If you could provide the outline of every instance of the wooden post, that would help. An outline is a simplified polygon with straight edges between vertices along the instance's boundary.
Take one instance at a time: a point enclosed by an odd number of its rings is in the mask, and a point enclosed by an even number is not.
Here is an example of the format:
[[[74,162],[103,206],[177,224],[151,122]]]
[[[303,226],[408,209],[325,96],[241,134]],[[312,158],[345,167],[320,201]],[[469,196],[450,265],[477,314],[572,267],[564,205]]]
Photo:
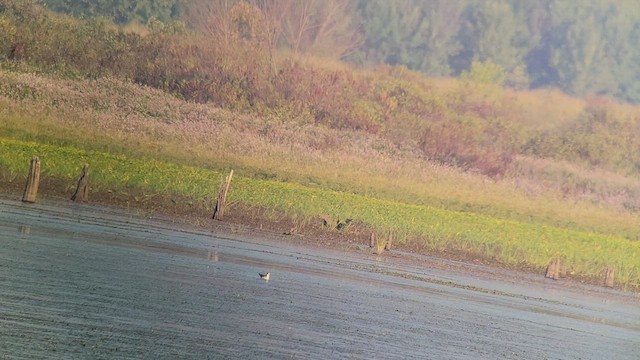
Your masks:
[[[40,175],[40,159],[36,156],[34,156],[31,161],[31,165],[25,189],[22,200],[24,202],[35,203],[39,185]]]
[[[208,254],[208,260],[210,260],[214,262],[218,262],[219,260],[218,252],[216,251],[209,251]]]
[[[25,235],[29,235],[31,231],[31,229],[30,225],[20,225],[19,227],[19,231],[20,233]]]
[[[75,192],[71,198],[72,201],[81,202],[86,202],[88,199],[88,194],[89,190],[88,183],[88,176],[89,172],[87,163],[85,164],[82,171],[82,174],[78,182],[77,188]]]
[[[230,184],[233,174],[234,170],[231,170],[229,175],[227,176],[226,181],[222,183],[219,190],[217,202],[214,210],[213,219],[218,220],[222,220],[224,214],[226,198]]]
[[[603,272],[603,282],[605,287],[613,288],[614,286],[614,281],[615,269],[611,267],[606,267]]]
[[[545,278],[550,278],[557,281],[560,276],[560,260],[559,258],[555,258],[550,261],[550,262],[546,269]]]
[[[383,240],[383,242],[377,241],[375,246],[374,253],[377,255],[381,255],[384,251],[386,244]]]
[[[375,234],[373,231],[370,236],[369,243],[369,247],[372,248],[374,247],[376,242],[375,241]]]
[[[388,239],[388,240],[385,245],[385,250],[391,250],[392,244],[392,235],[390,232]]]

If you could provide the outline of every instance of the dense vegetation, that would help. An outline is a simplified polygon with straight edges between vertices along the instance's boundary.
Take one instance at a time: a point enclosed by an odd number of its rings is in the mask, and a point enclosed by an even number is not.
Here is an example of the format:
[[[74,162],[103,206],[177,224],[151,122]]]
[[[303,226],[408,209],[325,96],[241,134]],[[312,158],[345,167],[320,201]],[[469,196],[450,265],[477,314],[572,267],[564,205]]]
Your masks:
[[[500,65],[505,74],[504,84],[517,88],[556,87],[573,94],[584,95],[608,95],[627,101],[639,102],[640,94],[634,80],[640,71],[636,61],[640,31],[637,20],[637,3],[633,1],[591,0],[586,1],[554,0],[523,1],[519,0],[439,0],[431,1],[409,0],[398,1],[362,0],[358,8],[363,16],[365,46],[358,53],[363,60],[405,65],[434,76],[458,75],[468,70],[474,60]]]
[[[146,23],[149,19],[153,17],[161,21],[167,21],[179,19],[181,8],[181,3],[177,0],[100,0],[84,1],[62,0],[48,0],[43,4],[54,11],[72,14],[76,17],[105,17],[119,24],[127,24],[131,22],[135,22]]]
[[[136,159],[156,159],[169,169],[175,164],[218,171],[233,167],[247,179],[267,179],[291,183],[282,187],[311,196],[352,199],[335,208],[289,209],[300,201],[284,197],[281,202],[263,203],[249,196],[235,200],[268,211],[288,211],[291,216],[318,216],[322,210],[336,217],[354,216],[371,226],[400,233],[415,246],[433,250],[448,244],[475,255],[492,257],[505,264],[541,267],[547,256],[564,255],[582,263],[573,265],[582,275],[595,275],[615,249],[625,249],[622,258],[610,260],[629,279],[638,279],[640,188],[637,172],[640,167],[639,109],[599,97],[578,100],[551,90],[517,91],[496,86],[506,77],[503,66],[481,59],[471,62],[459,80],[427,78],[403,66],[381,65],[368,70],[310,55],[318,49],[337,48],[356,57],[361,48],[348,41],[335,48],[330,37],[293,36],[290,26],[286,38],[273,37],[273,26],[265,15],[267,2],[225,2],[229,7],[210,7],[215,26],[196,15],[207,15],[206,7],[174,12],[200,26],[186,27],[183,22],[160,22],[161,14],[149,13],[146,25],[120,27],[87,11],[82,19],[55,14],[31,1],[0,0],[0,138],[19,140],[4,143],[6,149],[35,146],[32,142],[54,145],[52,154],[92,151],[96,159],[120,154],[125,163],[141,164]],[[113,191],[122,194],[201,196],[177,185],[153,187],[166,179],[141,180],[131,166],[127,172],[115,175],[132,180]],[[2,179],[21,180],[16,164],[4,157],[0,170]],[[415,212],[389,223],[381,219],[385,206],[404,214],[405,206]],[[46,176],[68,180],[70,173],[52,169]],[[313,193],[318,188],[343,191],[335,195]],[[376,203],[374,215],[362,209]],[[351,22],[344,20],[333,25],[341,29]],[[341,10],[341,1],[326,1]],[[342,192],[363,195],[355,200]],[[177,3],[166,1],[164,11]],[[591,251],[575,245],[573,238]],[[322,2],[307,2],[321,8]]]
[[[338,128],[360,130],[387,138],[398,147],[413,149],[428,159],[468,169],[475,169],[491,176],[503,176],[516,155],[531,155],[579,162],[631,174],[640,168],[640,130],[636,125],[637,110],[610,106],[606,100],[593,98],[584,106],[568,109],[569,114],[558,114],[557,109],[524,109],[514,104],[509,92],[499,91],[490,81],[499,76],[500,70],[483,63],[474,63],[454,91],[444,91],[433,81],[416,79],[416,74],[403,68],[382,67],[373,72],[353,70],[343,66],[328,66],[292,58],[281,62],[264,35],[269,28],[258,8],[242,3],[229,9],[230,26],[215,36],[189,32],[179,23],[164,24],[153,20],[146,35],[123,31],[102,20],[79,20],[50,14],[28,3],[4,0],[0,38],[7,39],[0,58],[12,60],[4,64],[28,64],[45,71],[77,78],[93,78],[112,75],[168,91],[186,100],[211,103],[225,108],[248,112],[288,114],[302,121]]]
[[[637,59],[640,55],[640,27],[637,20],[637,2],[630,0],[590,0],[586,1],[556,0],[523,1],[519,0],[304,0],[247,0],[264,11],[271,35],[269,41],[280,47],[286,47],[295,51],[347,59],[355,63],[401,65],[431,76],[458,76],[469,70],[474,61],[497,65],[503,73],[502,83],[517,89],[555,87],[572,94],[583,96],[604,95],[636,103],[640,102],[640,88],[636,83],[640,70]],[[230,8],[242,0],[139,1],[123,0],[78,1],[50,0],[45,3],[53,9],[89,16],[104,15],[120,23],[136,20],[144,22],[152,16],[162,20],[183,18],[195,27],[209,31],[225,21],[220,8]]]

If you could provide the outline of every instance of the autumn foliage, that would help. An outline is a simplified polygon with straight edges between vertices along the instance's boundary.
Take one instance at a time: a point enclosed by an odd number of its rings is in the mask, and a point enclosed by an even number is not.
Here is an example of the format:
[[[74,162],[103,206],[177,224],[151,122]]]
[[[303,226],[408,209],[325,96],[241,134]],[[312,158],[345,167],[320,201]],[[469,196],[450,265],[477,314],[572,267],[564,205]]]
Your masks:
[[[578,116],[553,127],[527,108],[512,101],[512,95],[493,84],[476,80],[486,78],[487,67],[478,66],[471,69],[464,80],[455,83],[428,79],[403,67],[379,66],[372,70],[357,69],[335,61],[323,61],[295,53],[279,51],[273,31],[293,33],[293,28],[282,23],[275,25],[264,16],[265,9],[247,2],[242,2],[213,14],[224,24],[205,31],[196,31],[179,22],[165,23],[152,19],[139,31],[126,30],[103,20],[80,20],[49,12],[30,1],[2,0],[0,4],[0,57],[3,67],[28,69],[67,78],[96,78],[111,76],[163,90],[188,101],[212,104],[235,111],[288,118],[336,129],[360,131],[386,139],[399,149],[414,151],[419,158],[482,173],[494,177],[505,176],[516,156],[523,155],[583,162],[591,165],[631,172],[640,169],[640,158],[636,150],[640,144],[637,111],[618,110],[615,104],[593,99]],[[313,47],[312,35],[301,33],[309,47]]]

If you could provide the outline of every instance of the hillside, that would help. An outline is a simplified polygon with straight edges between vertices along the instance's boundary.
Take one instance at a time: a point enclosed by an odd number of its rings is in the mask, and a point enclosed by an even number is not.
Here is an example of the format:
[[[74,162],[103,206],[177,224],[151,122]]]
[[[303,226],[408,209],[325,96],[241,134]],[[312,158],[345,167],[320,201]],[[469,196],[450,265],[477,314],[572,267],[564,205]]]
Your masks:
[[[340,59],[363,66],[388,65],[405,67],[435,77],[464,75],[477,62],[497,68],[499,76],[492,80],[514,89],[558,88],[568,93],[583,96],[603,95],[636,104],[640,103],[640,89],[636,83],[640,70],[636,60],[639,55],[637,2],[633,0],[591,0],[587,1],[557,0],[524,1],[520,0],[405,0],[399,1],[377,0],[161,0],[97,0],[89,1],[48,0],[39,2],[50,9],[84,18],[104,17],[122,25],[146,23],[151,19],[159,19],[164,22],[178,20],[186,23],[189,28],[205,34],[210,38],[227,41],[231,30],[240,28],[243,35],[261,37],[273,48],[325,58]]]
[[[336,207],[323,211],[340,219],[361,212],[366,219],[362,204],[400,204],[398,210],[425,212],[460,222],[460,232],[473,232],[474,226],[508,230],[537,237],[551,227],[586,239],[613,238],[631,247],[629,265],[640,250],[640,179],[636,176],[640,163],[639,109],[600,98],[581,100],[551,90],[521,91],[506,90],[479,80],[487,69],[480,67],[461,80],[428,78],[402,67],[380,67],[369,71],[318,58],[266,52],[259,40],[236,37],[232,46],[204,40],[203,36],[160,23],[146,33],[128,32],[101,20],[79,20],[47,12],[40,7],[10,8],[4,2],[0,18],[4,35],[13,34],[0,63],[0,138],[155,161],[220,172],[232,168],[247,179],[302,185],[307,189],[339,191],[346,199],[356,195],[361,208]],[[253,203],[247,198],[237,200],[237,206],[259,209],[260,216],[287,211],[286,204]],[[144,181],[117,189],[124,197],[142,192],[161,195],[168,202],[174,188],[163,191],[147,188]],[[4,181],[19,182],[25,175],[14,171],[8,159],[0,163],[0,175]],[[410,245],[419,230],[387,224],[381,227],[404,235],[399,239]],[[425,243],[455,240],[455,230],[437,239],[427,231],[420,236]],[[291,209],[291,218],[322,216],[322,208],[314,213]],[[535,264],[520,260],[508,265],[540,266],[547,252],[541,252]],[[623,271],[634,285],[640,269],[632,266]],[[494,249],[477,251],[484,256],[492,256]],[[51,170],[51,179],[62,176]],[[7,148],[24,146],[13,142]],[[204,198],[196,199],[206,207]]]

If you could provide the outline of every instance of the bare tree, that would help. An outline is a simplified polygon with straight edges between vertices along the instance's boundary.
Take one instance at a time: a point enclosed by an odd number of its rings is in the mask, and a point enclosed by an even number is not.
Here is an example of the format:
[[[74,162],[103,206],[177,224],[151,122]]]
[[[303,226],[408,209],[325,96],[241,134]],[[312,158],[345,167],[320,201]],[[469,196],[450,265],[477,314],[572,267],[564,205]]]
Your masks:
[[[281,45],[289,48],[295,53],[306,53],[337,58],[341,57],[357,48],[361,43],[361,37],[358,30],[359,24],[355,19],[354,2],[347,0],[253,0],[252,2],[262,10],[272,32],[272,46]]]
[[[230,46],[238,34],[237,17],[234,21],[233,11],[247,4],[259,9],[263,19],[260,30],[270,53],[277,47],[289,48],[294,54],[303,53],[338,58],[350,53],[361,45],[362,39],[353,0],[250,0],[246,2],[238,0],[193,0],[186,8],[185,19],[192,28],[211,36],[223,46]]]
[[[233,33],[233,26],[231,18],[229,15],[231,9],[240,1],[236,0],[194,0],[185,7],[185,13],[184,17],[188,25],[193,29],[214,37],[215,41],[219,42],[224,46],[229,46],[232,41]]]
[[[341,57],[350,53],[360,46],[362,42],[362,37],[358,31],[358,24],[354,17],[356,13],[353,8],[353,1],[345,0],[328,0],[315,2],[316,7],[314,11],[315,15],[314,25],[310,28],[309,45],[307,51],[319,55],[325,55],[329,54],[337,57]]]

